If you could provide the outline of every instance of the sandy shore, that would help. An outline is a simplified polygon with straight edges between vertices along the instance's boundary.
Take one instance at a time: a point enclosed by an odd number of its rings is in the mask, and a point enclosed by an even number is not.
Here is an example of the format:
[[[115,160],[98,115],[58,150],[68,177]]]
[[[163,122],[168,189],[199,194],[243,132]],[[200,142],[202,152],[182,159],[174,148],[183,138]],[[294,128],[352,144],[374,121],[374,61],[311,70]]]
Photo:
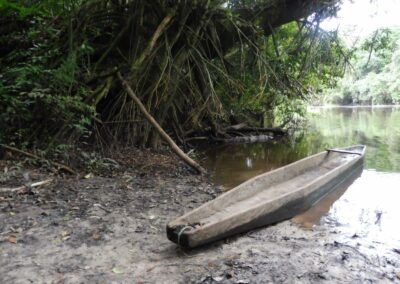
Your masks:
[[[110,177],[88,176],[84,178],[52,176],[53,182],[45,186],[9,193],[0,193],[0,283],[321,283],[391,283],[400,281],[400,248],[382,249],[365,242],[359,236],[338,231],[334,227],[316,226],[306,230],[290,220],[243,234],[190,251],[184,251],[166,238],[165,227],[168,221],[218,195],[222,190],[214,186],[205,178],[193,175],[178,162],[174,161],[129,168]],[[33,181],[49,178],[49,173],[21,168],[10,170],[12,162],[7,162],[8,171],[2,171],[0,187],[15,186],[21,183],[28,170]]]

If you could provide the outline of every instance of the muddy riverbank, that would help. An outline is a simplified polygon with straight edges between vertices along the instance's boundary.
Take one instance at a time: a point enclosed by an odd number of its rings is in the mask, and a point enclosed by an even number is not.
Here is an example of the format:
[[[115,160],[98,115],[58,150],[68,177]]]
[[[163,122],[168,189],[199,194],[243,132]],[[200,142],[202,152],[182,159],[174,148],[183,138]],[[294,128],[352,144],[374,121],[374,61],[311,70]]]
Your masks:
[[[1,161],[1,188],[14,187],[26,183],[53,178],[52,182],[43,186],[12,192],[0,192],[0,283],[318,283],[322,281],[339,283],[396,282],[400,277],[400,246],[382,250],[376,245],[362,241],[363,237],[355,232],[341,231],[332,226],[313,226],[307,229],[290,220],[268,227],[259,229],[194,250],[185,251],[168,241],[165,234],[166,223],[173,218],[213,198],[221,192],[221,188],[211,184],[207,178],[194,175],[177,160],[166,155],[138,154],[134,160],[124,164],[123,169],[107,177],[87,175],[80,178],[59,175],[53,176],[49,172],[30,167],[23,163],[15,161]]]

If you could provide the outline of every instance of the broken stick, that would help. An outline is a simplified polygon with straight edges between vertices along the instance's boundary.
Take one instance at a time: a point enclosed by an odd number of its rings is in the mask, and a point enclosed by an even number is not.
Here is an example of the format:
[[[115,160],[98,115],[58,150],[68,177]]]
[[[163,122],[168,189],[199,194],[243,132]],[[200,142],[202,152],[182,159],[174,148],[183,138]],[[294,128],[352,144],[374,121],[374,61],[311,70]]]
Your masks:
[[[0,192],[13,192],[23,190],[28,188],[32,188],[47,184],[53,181],[54,180],[50,178],[50,179],[45,180],[37,182],[27,185],[20,186],[15,188],[0,188]]]
[[[44,160],[53,165],[70,173],[71,174],[75,175],[78,173],[66,165],[65,165],[55,162],[53,162],[43,158],[31,153],[26,152],[22,150],[18,149],[14,147],[3,144],[0,144],[0,146],[11,151],[19,153],[31,158],[39,160]]]

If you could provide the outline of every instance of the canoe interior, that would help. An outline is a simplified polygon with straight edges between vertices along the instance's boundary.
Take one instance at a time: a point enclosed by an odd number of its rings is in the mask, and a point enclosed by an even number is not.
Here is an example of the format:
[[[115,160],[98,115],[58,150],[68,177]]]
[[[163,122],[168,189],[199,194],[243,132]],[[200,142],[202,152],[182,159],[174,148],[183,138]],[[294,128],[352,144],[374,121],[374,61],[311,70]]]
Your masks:
[[[351,152],[355,154],[327,151],[314,155],[273,171],[255,177],[245,182],[226,193],[190,212],[168,224],[167,229],[168,236],[172,241],[178,242],[176,234],[182,235],[181,229],[188,225],[192,226],[184,235],[190,236],[194,242],[200,243],[218,238],[256,226],[261,226],[266,223],[265,217],[268,216],[269,223],[286,219],[310,207],[329,192],[339,181],[345,175],[349,176],[350,172],[362,165],[362,159],[366,146],[357,145],[339,149]]]

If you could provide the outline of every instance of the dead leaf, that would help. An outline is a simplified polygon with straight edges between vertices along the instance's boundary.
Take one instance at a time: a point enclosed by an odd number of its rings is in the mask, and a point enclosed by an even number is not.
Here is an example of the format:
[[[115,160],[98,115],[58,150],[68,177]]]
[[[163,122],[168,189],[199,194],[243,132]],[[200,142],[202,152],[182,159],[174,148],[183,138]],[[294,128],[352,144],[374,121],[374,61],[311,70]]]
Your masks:
[[[9,235],[8,238],[8,240],[10,243],[17,244],[17,236],[15,235]]]
[[[152,267],[151,267],[145,271],[149,272],[153,270],[157,267],[157,265]]]
[[[60,234],[63,238],[64,237],[71,235],[71,231],[67,230],[63,230],[63,232],[62,230]]]
[[[10,228],[13,233],[20,233],[24,230],[20,227],[16,228],[16,229],[12,227]]]
[[[89,179],[93,177],[93,174],[91,173],[89,173],[84,176],[85,179]]]
[[[58,238],[53,240],[52,241],[52,242],[54,245],[58,245],[62,243],[62,240]]]
[[[70,236],[72,232],[73,231],[67,230],[62,230],[64,231],[60,231],[62,232],[60,233],[62,241],[65,241],[71,238],[71,236]]]
[[[222,276],[215,276],[217,277],[212,277],[212,279],[216,282],[220,282],[225,278]]]
[[[113,273],[118,274],[123,274],[124,272],[122,268],[118,267],[114,267],[112,270]]]
[[[211,261],[209,261],[207,265],[209,266],[207,267],[214,268],[218,266],[219,265],[215,262]]]
[[[95,232],[92,233],[92,239],[96,241],[100,239],[101,237],[99,233],[95,231]]]

